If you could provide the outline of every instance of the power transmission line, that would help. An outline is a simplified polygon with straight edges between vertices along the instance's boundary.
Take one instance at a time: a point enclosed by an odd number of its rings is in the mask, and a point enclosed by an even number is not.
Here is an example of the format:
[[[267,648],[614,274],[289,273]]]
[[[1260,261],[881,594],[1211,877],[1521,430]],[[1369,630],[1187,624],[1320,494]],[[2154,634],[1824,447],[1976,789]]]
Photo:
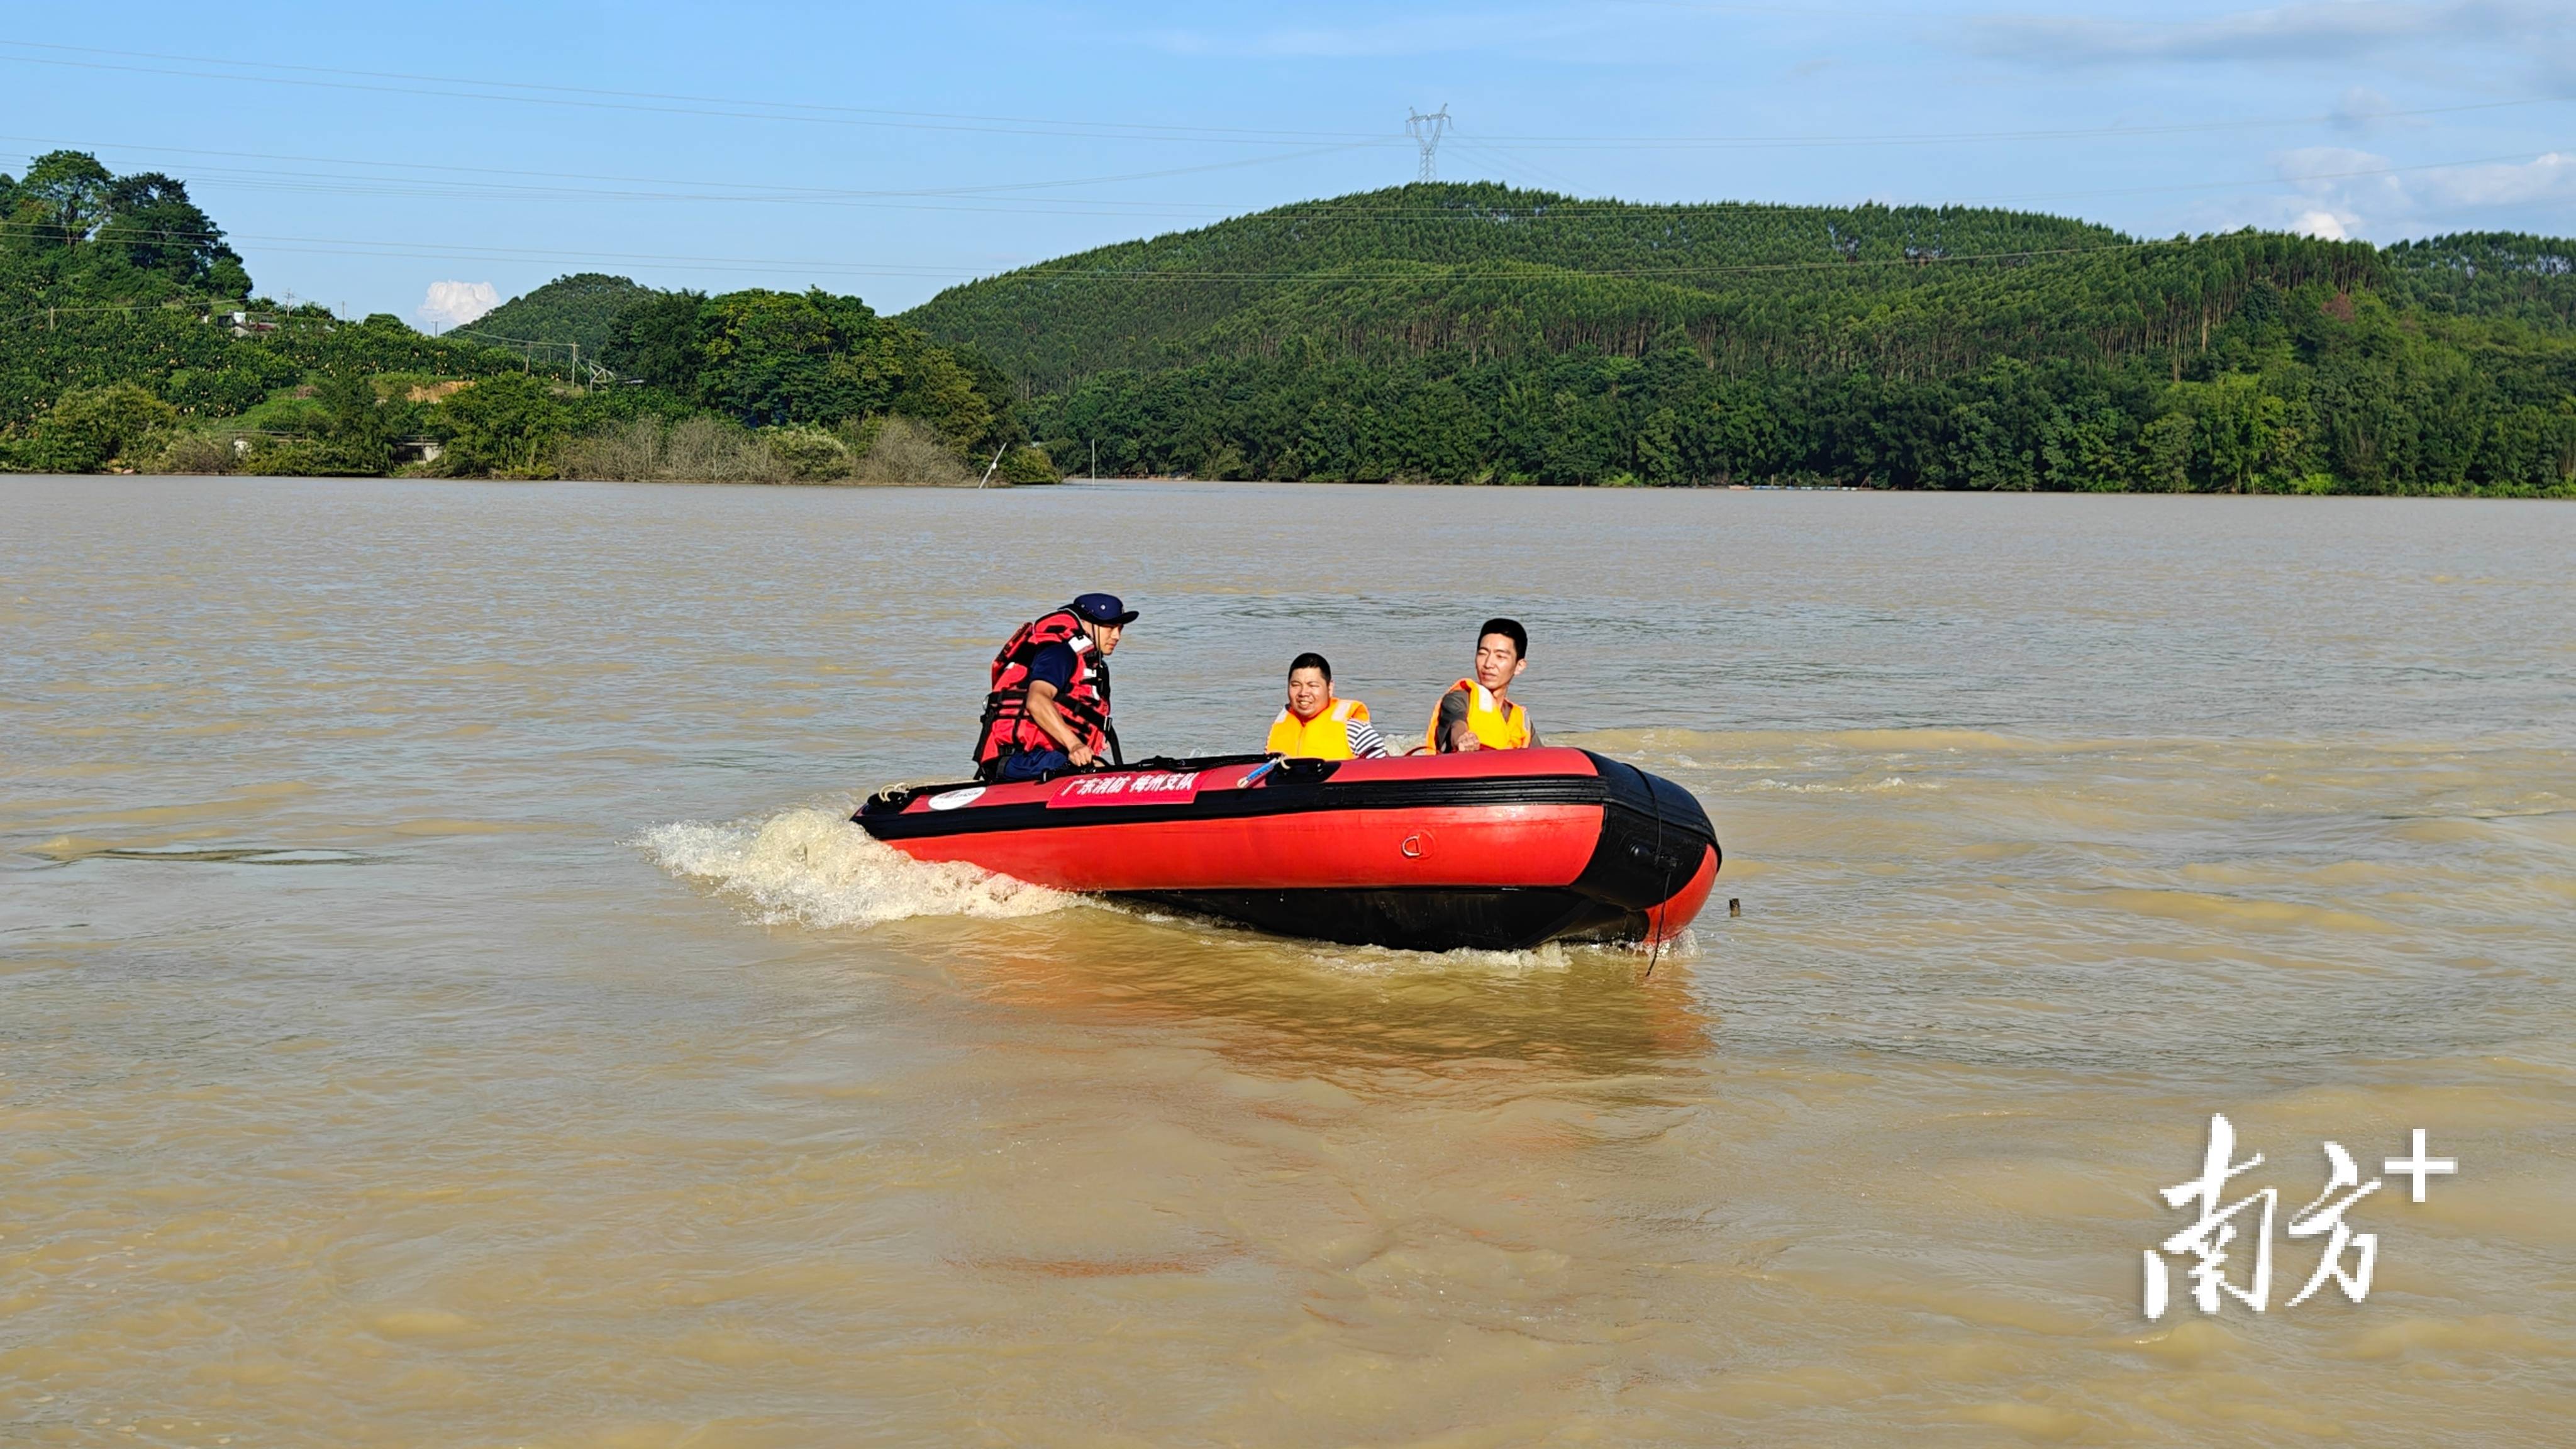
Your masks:
[[[1410,277],[1510,279],[1570,275],[1642,279],[1896,265],[1951,264],[2143,250],[2177,243],[2151,240],[2110,242],[2084,246],[1924,258],[1602,269],[1578,269],[1541,266],[1501,269],[1429,264],[1397,272],[1339,269],[1296,271],[1226,271],[1087,266],[1064,261],[1042,263],[984,276],[1064,276],[1096,281],[1167,282],[1217,280],[1394,280]],[[233,241],[275,252],[505,262],[642,263],[796,275],[874,275],[962,281],[975,279],[970,268],[677,254],[645,254],[406,242],[156,229],[128,235],[175,241]],[[1653,208],[1578,203],[1545,208],[1548,214],[1578,215],[1597,210],[1648,210],[1732,212],[1832,210],[1806,203],[1699,203]],[[2301,181],[2353,178],[2524,160],[2518,153],[2462,161],[2308,174]],[[1328,201],[1278,209],[1282,213],[1333,213],[1339,209]],[[2218,189],[2280,184],[2266,180],[2151,189]],[[1360,215],[1420,214],[1418,209],[1353,208]],[[0,233],[33,229],[38,223],[0,220]],[[1123,242],[1103,251],[1152,244]]]
[[[574,199],[734,203],[739,202],[877,206],[925,210],[1061,212],[1067,206],[1094,204],[1156,215],[1243,218],[1325,215],[1336,217],[1439,217],[1457,214],[1457,204],[1396,203],[1325,197],[1254,208],[1160,202],[1035,198],[1037,207],[981,193],[1040,187],[1057,183],[1026,183],[963,191],[865,191],[739,183],[741,189],[682,193],[632,192],[425,179],[412,191],[408,179],[211,168],[196,178],[216,185],[354,195],[397,194],[437,198]],[[2533,161],[2556,152],[2517,152],[2415,164],[2159,185],[1950,197],[1935,201],[1879,203],[1895,210],[1941,211],[2005,206],[2018,202],[2174,192],[2242,190],[2313,182]],[[369,161],[111,143],[115,147],[151,154],[230,156],[485,176],[723,188],[722,182]],[[1594,200],[1562,195],[1525,203],[1534,214],[1560,218],[1596,213],[1748,213],[1835,210],[1852,204],[1832,201],[1762,202],[1735,200],[1661,202]],[[1469,154],[1508,160],[1513,168],[1545,173],[1545,169],[1480,136],[1472,141],[1452,135],[1449,142]],[[1293,156],[1215,163],[1219,167],[1250,166]],[[60,138],[0,135],[0,139],[50,144]],[[926,204],[933,197],[974,204],[963,207]],[[1541,179],[1571,188],[1571,179],[1541,174]],[[1141,239],[1104,245],[1143,245]]]
[[[19,64],[282,85],[631,112],[991,134],[1053,135],[1089,139],[1263,145],[1325,141],[1380,142],[1384,133],[1302,131],[962,115],[884,110],[792,102],[609,90],[482,79],[368,71],[0,40],[0,49],[30,49],[119,57],[121,62],[0,53],[0,60]],[[181,69],[177,66],[217,66],[231,70]]]
[[[1538,189],[1559,189],[1570,194],[1581,191],[1582,183],[1562,173],[1554,171],[1512,151],[1492,145],[1481,138],[1474,142],[1454,137],[1449,141],[1452,147],[1467,153],[1471,159],[1480,156],[1499,170],[1520,173],[1525,182],[1534,180]]]
[[[192,167],[192,183],[331,193],[447,197],[495,195],[529,200],[690,201],[848,205],[915,209],[1010,210],[1003,199],[1032,192],[1232,170],[1307,159],[1391,142],[1351,143],[1146,172],[944,188],[872,190],[552,172],[206,150],[181,147],[91,142],[98,150],[311,162],[315,164],[434,173],[426,177],[351,175],[220,167]],[[1144,209],[1159,214],[1176,214],[1173,204],[1076,197],[1037,197],[1042,210],[1115,215],[1118,209]],[[449,181],[447,175],[613,183],[611,187],[542,186],[516,181]],[[67,144],[62,138],[0,135],[0,139],[34,145]],[[913,206],[915,199],[992,203],[981,207]],[[641,190],[636,187],[706,188],[684,192]]]
[[[0,40],[3,47],[301,73],[443,84],[631,100],[678,101],[908,120],[1081,128],[1085,131],[1131,131],[1166,134],[1182,140],[1202,140],[1221,135],[1268,140],[1382,140],[1381,133],[1163,124],[924,111],[588,87],[412,73],[388,72],[151,52],[138,52],[17,40]],[[217,78],[260,79],[256,75]]]
[[[1445,101],[1439,112],[1427,115],[1411,108],[1408,112],[1407,131],[1415,140],[1420,150],[1419,182],[1428,184],[1436,181],[1436,153],[1441,137],[1452,124]]]

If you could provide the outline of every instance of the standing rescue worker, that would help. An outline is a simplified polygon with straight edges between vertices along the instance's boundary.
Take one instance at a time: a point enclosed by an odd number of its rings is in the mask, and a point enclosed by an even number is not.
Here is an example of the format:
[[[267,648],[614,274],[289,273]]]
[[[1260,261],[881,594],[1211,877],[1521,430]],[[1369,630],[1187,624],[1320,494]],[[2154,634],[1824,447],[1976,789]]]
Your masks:
[[[1508,699],[1508,689],[1526,667],[1527,634],[1521,624],[1509,618],[1496,618],[1485,621],[1478,634],[1474,678],[1458,680],[1442,697],[1426,733],[1425,748],[1436,753],[1535,747],[1540,741],[1523,708]]]
[[[1018,629],[992,661],[990,686],[976,752],[977,778],[988,781],[1028,780],[1063,770],[1088,768],[1104,756],[1116,757],[1108,662],[1127,624],[1139,616],[1112,594],[1088,593]]]
[[[1295,758],[1343,759],[1384,756],[1389,752],[1370,722],[1366,704],[1334,696],[1330,663],[1318,653],[1301,653],[1292,662],[1287,681],[1287,702],[1270,729],[1265,749],[1270,753]]]

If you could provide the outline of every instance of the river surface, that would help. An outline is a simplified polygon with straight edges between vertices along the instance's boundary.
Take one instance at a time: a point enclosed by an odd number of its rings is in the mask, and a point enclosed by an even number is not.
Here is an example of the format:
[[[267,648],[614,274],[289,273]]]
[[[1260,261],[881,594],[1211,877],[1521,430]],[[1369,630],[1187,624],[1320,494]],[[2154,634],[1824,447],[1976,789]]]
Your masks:
[[[0,1442],[272,1446],[2174,1444],[2566,1444],[2576,1403],[2576,506],[2484,502],[1607,492],[1147,484],[988,492],[18,476],[0,492]],[[1316,647],[1393,735],[1418,728],[1490,612],[1530,625],[1522,698],[1549,739],[1618,754],[1697,791],[1728,848],[1713,907],[1681,950],[1433,956],[1301,944],[906,864],[842,823],[867,789],[961,775],[990,652],[1020,619],[1094,587],[1142,608],[1115,666],[1131,753],[1257,749],[1291,654]],[[2265,1158],[2224,1193],[2278,1192],[2270,1310],[2199,1311],[2177,1259],[2166,1317],[2143,1315],[2144,1251],[2193,1221],[2155,1192],[2198,1175],[2213,1111]],[[2293,1308],[2326,1240],[2285,1231],[2327,1182],[2329,1140],[2385,1185],[2345,1214],[2378,1248],[2365,1302],[2328,1287]],[[2454,1176],[2389,1176],[2419,1126]]]

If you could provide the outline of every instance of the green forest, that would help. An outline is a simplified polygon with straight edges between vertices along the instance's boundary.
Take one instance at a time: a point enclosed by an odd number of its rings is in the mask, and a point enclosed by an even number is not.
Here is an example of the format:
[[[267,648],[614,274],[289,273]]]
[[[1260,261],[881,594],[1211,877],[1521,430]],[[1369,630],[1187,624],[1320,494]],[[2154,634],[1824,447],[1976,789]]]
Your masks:
[[[1056,457],[1118,475],[1588,485],[1830,484],[1906,488],[2568,495],[2576,484],[2576,242],[2495,233],[2377,246],[2256,232],[2147,241],[2078,221],[1994,209],[1628,204],[1476,184],[1417,185],[1285,207],[1186,232],[1099,249],[954,288],[895,318],[826,291],[665,292],[597,273],[566,276],[438,338],[382,314],[357,322],[257,298],[241,260],[176,178],[112,175],[83,153],[53,152],[0,183],[0,468],[850,480],[1053,480]]]
[[[934,338],[976,348],[1031,387],[1030,426],[1070,461],[1096,442],[1103,470],[1243,477],[1620,484],[1829,483],[1900,488],[2566,494],[2576,473],[2576,243],[2513,235],[2456,236],[2383,248],[2260,232],[2143,242],[2085,223],[1986,209],[1640,206],[1471,184],[1413,186],[1303,205],[1083,254],[950,290],[904,317]]]
[[[818,291],[664,292],[593,274],[562,278],[447,336],[428,336],[386,313],[349,321],[313,305],[283,305],[257,295],[241,259],[179,180],[158,174],[115,176],[88,154],[62,151],[35,158],[20,177],[0,174],[0,470],[366,475],[669,477],[751,481],[976,482],[988,466],[1002,481],[1054,482],[1054,468],[1027,440],[1010,382],[989,364],[875,313],[858,299]]]

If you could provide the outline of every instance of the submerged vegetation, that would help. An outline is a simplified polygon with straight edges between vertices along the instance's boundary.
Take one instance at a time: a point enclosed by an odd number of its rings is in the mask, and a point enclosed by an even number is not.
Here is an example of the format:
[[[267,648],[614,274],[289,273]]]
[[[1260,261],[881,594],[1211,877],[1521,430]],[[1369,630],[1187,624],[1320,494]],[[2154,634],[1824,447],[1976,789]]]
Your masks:
[[[0,469],[348,475],[420,474],[530,478],[585,474],[697,481],[974,483],[1055,481],[1052,463],[1028,442],[1008,381],[988,364],[877,315],[858,299],[820,292],[665,293],[594,273],[568,277],[513,301],[478,326],[429,337],[387,314],[349,322],[317,306],[257,298],[244,266],[180,181],[157,175],[117,177],[80,152],[37,157],[23,177],[0,176]]]
[[[1090,252],[952,289],[896,319],[826,291],[664,292],[595,272],[560,278],[447,335],[255,297],[244,265],[176,178],[113,175],[86,154],[55,151],[0,187],[0,468],[834,482],[1053,481],[1055,457],[1100,461],[1104,472],[1328,480],[1671,485],[1826,482],[1904,488],[2535,494],[2576,493],[2576,243],[2512,235],[2455,236],[2386,247],[2259,233],[2142,242],[2078,221],[1988,209],[1625,205],[1482,184],[1413,186],[1301,205]]]
[[[910,419],[890,415],[835,429],[790,426],[754,432],[719,416],[698,414],[677,421],[650,415],[603,428],[565,446],[562,465],[569,476],[624,481],[905,484],[964,487],[980,480],[934,432]],[[1003,477],[1006,482],[1051,482],[1052,476]]]

